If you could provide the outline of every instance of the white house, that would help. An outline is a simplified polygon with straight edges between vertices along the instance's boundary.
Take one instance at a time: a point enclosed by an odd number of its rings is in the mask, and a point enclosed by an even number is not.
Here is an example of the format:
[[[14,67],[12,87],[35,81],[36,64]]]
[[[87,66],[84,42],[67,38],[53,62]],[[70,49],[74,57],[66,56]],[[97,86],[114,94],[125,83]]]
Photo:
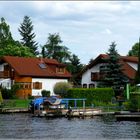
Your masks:
[[[8,56],[4,56],[4,57],[0,59],[0,85],[9,89],[10,89],[13,84],[20,84],[21,88],[17,93],[17,95],[21,98],[27,98],[28,95],[35,96],[40,96],[42,90],[47,90],[51,92],[51,95],[54,95],[53,90],[54,85],[58,82],[68,82],[68,81],[71,76],[71,74],[66,70],[66,66],[63,64],[54,59],[40,58],[30,58],[20,57]]]
[[[100,83],[100,77],[102,76],[100,72],[101,68],[102,67],[106,65],[105,61],[104,61],[108,56],[105,54],[100,54],[97,58],[93,60],[90,64],[86,66],[84,70],[82,72],[82,79],[81,81],[82,87],[87,88],[93,87],[97,87],[98,83],[99,81]],[[122,73],[127,77],[130,82],[133,82],[135,77],[136,71],[137,71],[138,59],[137,57],[129,56],[120,56],[120,63],[123,64],[123,66],[122,64],[123,69]]]

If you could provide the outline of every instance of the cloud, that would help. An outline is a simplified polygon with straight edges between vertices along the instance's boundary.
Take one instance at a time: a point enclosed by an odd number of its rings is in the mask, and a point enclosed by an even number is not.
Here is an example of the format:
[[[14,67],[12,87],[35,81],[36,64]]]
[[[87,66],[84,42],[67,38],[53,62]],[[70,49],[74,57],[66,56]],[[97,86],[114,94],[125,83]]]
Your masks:
[[[116,41],[117,47],[119,53],[125,55],[131,49],[131,45],[136,42],[140,32],[139,26],[140,20],[140,2],[136,1],[135,2],[131,1],[0,1],[0,17],[4,17],[9,25],[10,25],[13,36],[16,40],[21,38],[17,29],[22,22],[25,15],[30,16],[34,26],[34,31],[36,34],[36,40],[39,44],[43,45],[47,42],[48,33],[59,33],[63,41],[63,44],[69,48],[71,52],[77,54],[83,63],[87,63],[91,58],[95,58],[101,53],[106,53],[112,41]]]

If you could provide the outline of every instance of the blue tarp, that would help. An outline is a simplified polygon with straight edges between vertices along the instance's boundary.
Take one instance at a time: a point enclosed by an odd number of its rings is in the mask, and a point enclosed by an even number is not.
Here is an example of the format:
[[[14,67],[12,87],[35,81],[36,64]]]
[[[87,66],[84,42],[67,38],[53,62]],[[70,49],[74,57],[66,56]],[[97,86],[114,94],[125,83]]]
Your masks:
[[[55,96],[50,96],[52,97],[40,97],[33,100],[32,100],[30,104],[32,105],[37,109],[39,109],[40,104],[43,104],[44,101],[47,100],[52,104],[55,103],[56,100],[59,99],[59,98]],[[60,103],[61,104],[66,104],[67,107],[69,103],[69,101],[74,101],[75,103],[75,108],[77,103],[75,102],[80,101],[84,101],[87,99],[85,98],[63,98]]]

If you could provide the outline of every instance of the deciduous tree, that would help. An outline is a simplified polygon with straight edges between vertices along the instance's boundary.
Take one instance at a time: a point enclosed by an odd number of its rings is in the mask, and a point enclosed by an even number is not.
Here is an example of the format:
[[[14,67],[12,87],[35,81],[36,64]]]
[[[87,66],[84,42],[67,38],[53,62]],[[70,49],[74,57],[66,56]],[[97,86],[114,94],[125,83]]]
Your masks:
[[[69,59],[70,55],[69,49],[65,46],[61,45],[62,41],[60,35],[55,33],[56,34],[49,34],[48,40],[47,42],[44,46],[46,50],[45,51],[45,52],[46,53],[42,53],[46,55],[46,57],[55,59],[59,61],[59,62],[63,62],[63,63],[67,61]],[[42,51],[43,52],[44,52],[44,50]]]

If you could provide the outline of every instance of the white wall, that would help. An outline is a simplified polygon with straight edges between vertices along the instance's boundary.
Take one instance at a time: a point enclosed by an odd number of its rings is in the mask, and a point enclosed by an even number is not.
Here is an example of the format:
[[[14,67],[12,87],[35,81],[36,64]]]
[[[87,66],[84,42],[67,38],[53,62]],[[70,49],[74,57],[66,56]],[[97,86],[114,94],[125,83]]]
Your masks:
[[[100,69],[99,69],[102,64],[97,64],[97,65],[93,67],[90,69],[89,69],[84,73],[83,73],[81,82],[82,86],[84,84],[90,85],[88,84],[95,84],[95,88],[97,86],[97,82],[95,82],[91,81],[91,73],[94,72],[99,72]]]
[[[9,63],[4,63],[0,65],[0,71],[4,71],[4,65],[7,65]]]
[[[129,65],[137,71],[137,66],[139,65],[135,64],[137,63],[127,62]]]
[[[54,85],[58,82],[68,82],[68,80],[66,79],[52,79],[38,78],[32,78],[32,82],[42,82],[42,89],[40,90],[32,89],[32,95],[35,96],[41,95],[41,91],[44,90],[49,90],[51,93],[51,95],[54,95],[53,89]]]
[[[8,89],[11,89],[11,79],[9,78],[7,79],[0,79],[0,86],[1,84],[3,88],[4,87]]]

